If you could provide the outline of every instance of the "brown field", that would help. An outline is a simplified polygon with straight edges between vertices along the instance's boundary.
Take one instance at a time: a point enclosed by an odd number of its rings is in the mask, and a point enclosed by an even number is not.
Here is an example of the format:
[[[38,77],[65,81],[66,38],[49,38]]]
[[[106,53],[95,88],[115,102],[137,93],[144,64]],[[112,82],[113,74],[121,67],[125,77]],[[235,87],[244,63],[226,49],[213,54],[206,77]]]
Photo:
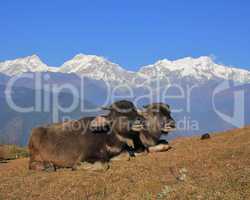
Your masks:
[[[167,152],[152,154],[135,158],[129,161],[116,161],[112,162],[109,170],[105,171],[91,171],[83,170],[73,171],[65,169],[54,172],[34,172],[27,169],[28,162],[27,158],[12,160],[7,163],[0,163],[0,200],[16,199],[38,200],[61,199],[79,199],[83,200],[92,199],[102,199],[113,200],[125,199],[138,200],[143,199],[147,200],[154,199],[189,199],[193,200],[197,199],[202,200],[202,199],[235,200],[250,199],[250,127],[234,130],[224,133],[213,134],[211,139],[202,141],[197,137],[177,139],[171,143],[173,148]]]

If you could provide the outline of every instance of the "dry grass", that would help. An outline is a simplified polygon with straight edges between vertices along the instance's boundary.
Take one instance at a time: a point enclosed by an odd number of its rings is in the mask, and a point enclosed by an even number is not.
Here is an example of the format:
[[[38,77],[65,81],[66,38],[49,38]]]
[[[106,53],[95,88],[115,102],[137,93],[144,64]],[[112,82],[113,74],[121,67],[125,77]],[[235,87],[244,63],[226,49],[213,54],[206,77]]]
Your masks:
[[[27,170],[28,158],[13,160],[6,164],[0,164],[0,199],[34,199],[38,200],[59,199],[104,199],[111,200],[126,199],[139,200],[143,199],[147,200],[154,199],[219,199],[230,199],[234,200],[241,199],[249,199],[250,195],[250,128],[233,130],[226,133],[220,133],[213,135],[211,139],[202,141],[198,137],[186,138],[179,138],[172,142],[173,149],[167,152],[152,154],[135,158],[129,161],[116,161],[111,164],[111,168],[106,171],[96,171],[98,172],[79,170],[73,172],[69,170],[63,170],[56,172],[36,172]]]
[[[17,147],[19,146],[13,145],[0,145],[0,161],[3,160],[12,160],[12,159],[28,157],[28,152],[27,148]]]

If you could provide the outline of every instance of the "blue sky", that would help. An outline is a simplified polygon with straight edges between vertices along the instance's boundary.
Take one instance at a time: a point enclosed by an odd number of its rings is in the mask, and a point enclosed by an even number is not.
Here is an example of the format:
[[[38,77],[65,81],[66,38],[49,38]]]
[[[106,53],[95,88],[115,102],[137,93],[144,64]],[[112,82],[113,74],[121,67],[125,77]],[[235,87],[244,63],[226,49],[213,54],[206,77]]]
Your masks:
[[[33,54],[39,55],[44,62],[53,66],[58,66],[78,53],[101,55],[131,70],[137,70],[140,66],[152,63],[161,58],[175,59],[190,56],[213,55],[219,63],[250,69],[250,0],[212,0],[208,1],[194,0],[177,0],[173,1],[167,0],[128,0],[124,1],[112,0],[103,1],[91,0],[87,1],[81,0],[36,0],[38,1],[28,0],[21,1],[8,0],[0,2],[0,61]]]

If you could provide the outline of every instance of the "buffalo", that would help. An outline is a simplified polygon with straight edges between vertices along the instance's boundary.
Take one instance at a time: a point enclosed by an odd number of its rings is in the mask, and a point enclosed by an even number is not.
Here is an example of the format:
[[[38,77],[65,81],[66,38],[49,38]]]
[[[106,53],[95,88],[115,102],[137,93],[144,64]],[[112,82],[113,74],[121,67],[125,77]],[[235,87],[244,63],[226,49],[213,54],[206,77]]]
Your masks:
[[[170,107],[168,104],[160,103],[154,103],[149,105],[143,106],[143,110],[137,110],[137,111],[143,118],[143,129],[139,130],[139,134],[133,134],[133,141],[134,145],[133,152],[137,155],[141,155],[141,153],[150,152],[157,152],[166,151],[170,149],[171,148],[166,140],[164,140],[160,139],[162,135],[166,135],[170,132],[176,129],[175,121],[172,117],[171,114]],[[120,154],[120,155],[114,158],[113,160],[118,160],[123,159],[124,155]]]
[[[144,110],[140,111],[140,113],[144,118],[145,119],[144,124],[144,130],[140,131],[139,136],[140,139],[145,148],[150,152],[164,151],[170,148],[167,141],[159,139],[163,135],[167,135],[169,132],[174,130],[176,126],[175,120],[172,118],[171,114],[170,107],[168,104],[160,103],[154,103],[149,105],[144,106]]]
[[[125,151],[131,153],[131,148],[133,148],[137,145],[142,145],[139,140],[135,140],[135,136],[139,137],[138,133],[142,130],[142,124],[143,119],[141,115],[139,115],[133,103],[123,100],[114,103],[104,109],[110,112],[106,115],[102,116],[101,118],[89,117],[74,121],[69,121],[61,123],[57,123],[46,126],[37,127],[32,130],[28,148],[29,146],[30,157],[29,168],[37,170],[45,170],[47,166],[53,166],[54,170],[61,167],[68,168],[75,170],[80,162],[88,162],[93,163],[98,161],[101,162],[108,162],[112,157],[116,156]],[[100,123],[101,120],[102,127],[109,127],[109,130],[103,130],[95,127],[96,122]]]

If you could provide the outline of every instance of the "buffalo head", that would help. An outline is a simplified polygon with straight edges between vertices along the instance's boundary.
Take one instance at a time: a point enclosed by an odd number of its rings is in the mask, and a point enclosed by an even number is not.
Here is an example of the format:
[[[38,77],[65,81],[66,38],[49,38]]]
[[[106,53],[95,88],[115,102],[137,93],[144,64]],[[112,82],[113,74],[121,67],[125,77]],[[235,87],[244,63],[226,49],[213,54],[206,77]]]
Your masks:
[[[143,106],[144,110],[142,113],[142,114],[146,120],[145,127],[146,125],[147,130],[148,130],[152,132],[159,132],[163,134],[167,134],[175,129],[175,121],[172,117],[171,114],[170,107],[168,104],[160,103],[154,103],[149,105]]]
[[[145,131],[141,132],[140,137],[144,144],[151,145],[155,145],[159,140],[162,134],[167,134],[175,129],[175,121],[172,117],[171,114],[170,107],[168,104],[160,103],[155,103],[148,105],[144,106],[144,110],[139,112],[144,118],[145,119],[144,124],[144,130]]]
[[[106,119],[112,123],[112,129],[120,133],[131,132],[129,131],[137,132],[141,131],[143,128],[143,116],[142,116],[138,113],[136,108],[132,102],[126,100],[122,100],[120,101],[115,102],[108,107],[102,108],[109,111],[109,113],[106,117]]]

